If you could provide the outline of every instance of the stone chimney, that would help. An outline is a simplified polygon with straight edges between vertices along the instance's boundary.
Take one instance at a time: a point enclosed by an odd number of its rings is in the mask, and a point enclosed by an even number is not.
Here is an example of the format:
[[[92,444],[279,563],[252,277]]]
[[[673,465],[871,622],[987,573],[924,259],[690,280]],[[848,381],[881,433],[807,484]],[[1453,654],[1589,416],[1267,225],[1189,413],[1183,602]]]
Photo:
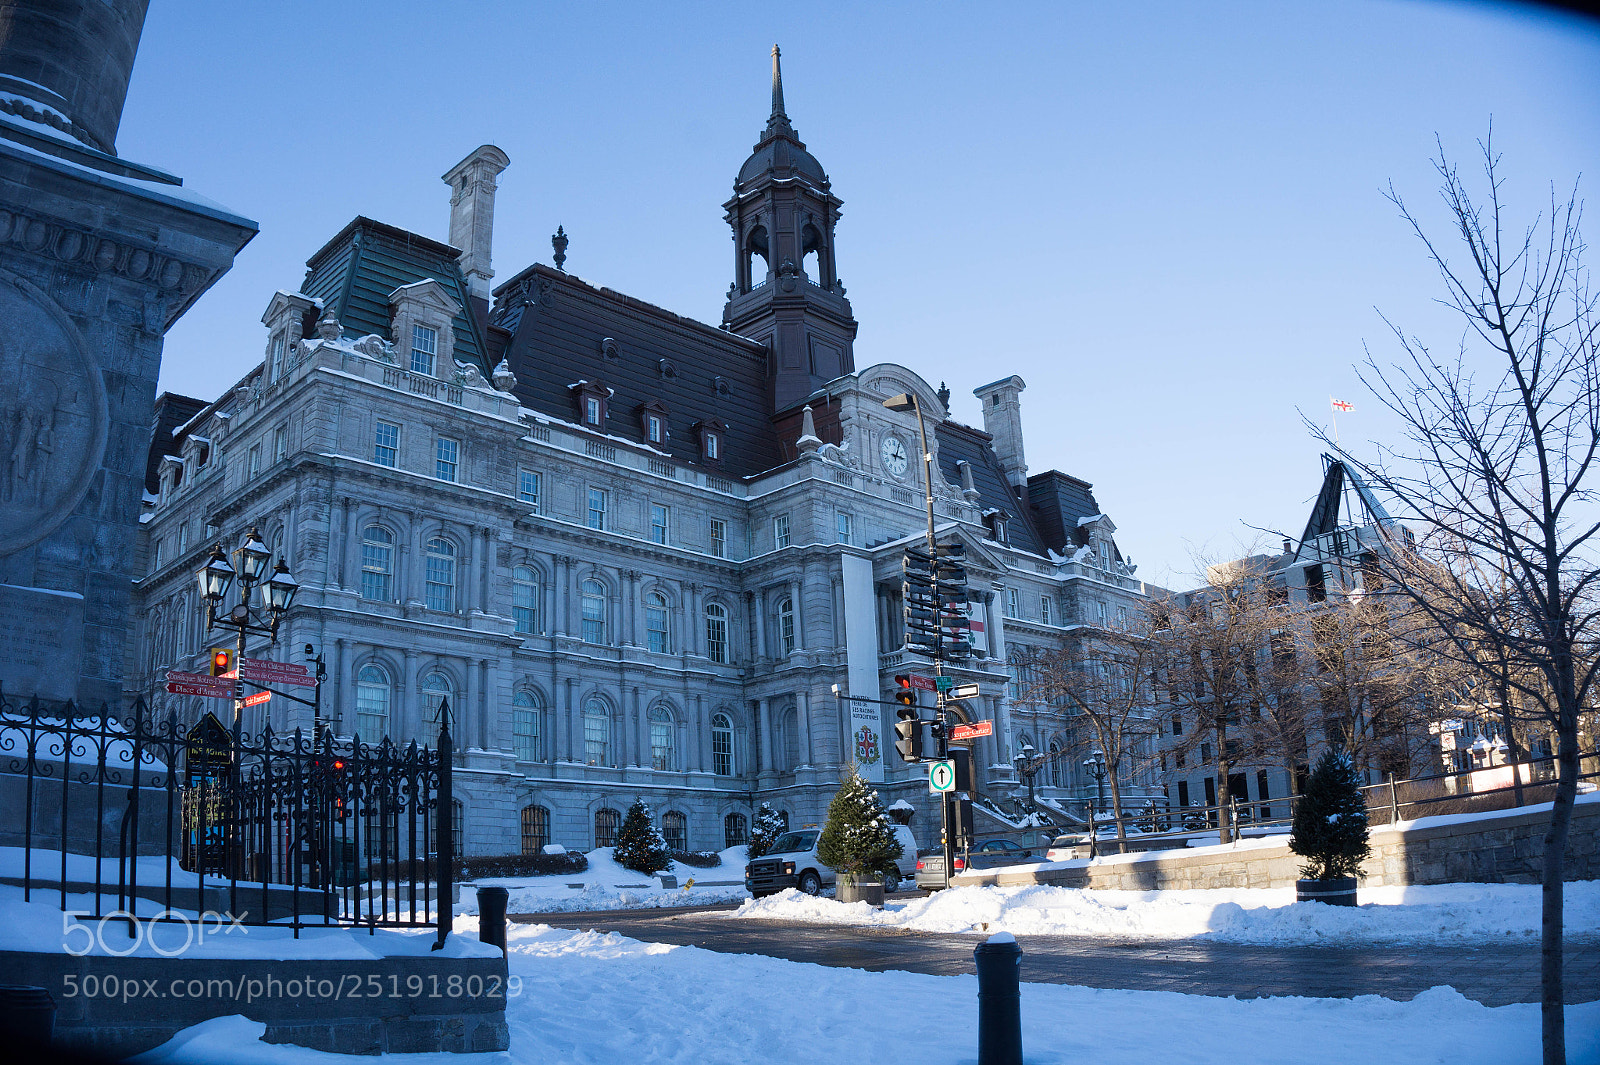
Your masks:
[[[482,145],[441,177],[452,189],[449,243],[462,251],[460,266],[468,287],[469,295],[488,301],[491,295],[491,256],[494,204],[497,186],[496,178],[509,164],[509,157],[496,146]]]
[[[1008,483],[1025,493],[1028,468],[1025,461],[1019,397],[1026,385],[1020,377],[1014,375],[980,387],[974,390],[982,405],[984,430],[993,437],[993,447]]]

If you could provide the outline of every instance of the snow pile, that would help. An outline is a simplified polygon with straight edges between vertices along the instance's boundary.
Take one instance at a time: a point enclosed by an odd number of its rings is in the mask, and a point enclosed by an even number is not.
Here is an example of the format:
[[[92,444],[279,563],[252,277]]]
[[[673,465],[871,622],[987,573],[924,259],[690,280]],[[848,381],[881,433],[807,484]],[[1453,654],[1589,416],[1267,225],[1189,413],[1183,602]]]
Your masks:
[[[944,933],[1009,932],[1142,939],[1177,939],[1202,937],[1225,942],[1280,945],[1400,943],[1480,944],[1489,939],[1536,940],[1540,930],[1540,889],[1537,885],[1452,884],[1423,886],[1360,888],[1358,908],[1296,903],[1294,889],[1231,889],[1135,892],[1046,886],[953,888],[877,910],[865,903],[844,904],[791,891],[745,903],[732,917],[880,927]],[[1565,914],[1567,935],[1600,934],[1600,880],[1566,885]]]
[[[621,866],[614,859],[611,847],[587,851],[588,867],[584,872],[530,877],[486,878],[475,881],[474,887],[463,887],[456,914],[477,913],[475,886],[502,886],[509,889],[508,914],[592,911],[706,905],[749,898],[743,884],[745,848],[741,845],[719,852],[722,865],[703,869],[672,862],[664,874],[677,877],[678,888],[661,888],[659,875],[647,876]]]
[[[651,1062],[657,1065],[739,1065],[772,1055],[805,1061],[888,1062],[913,1057],[922,1065],[970,1064],[976,1057],[976,978],[830,968],[769,958],[637,942],[617,935],[557,930],[541,925],[510,928],[509,1054],[408,1054],[411,1065]],[[1531,1065],[1539,1060],[1539,1007],[1533,1003],[1487,1008],[1441,986],[1403,1003],[1372,995],[1351,999],[1272,998],[1243,1000],[1161,992],[1102,990],[1052,984],[1023,984],[1020,993],[1025,1058],[1036,1065],[1091,1061],[1101,1065],[1143,1065],[1180,1059],[1187,1065],[1349,1065],[1447,1061],[1455,1065]],[[203,1065],[223,1061],[245,1065],[323,1065],[361,1060],[260,1042],[263,1024],[231,1016],[199,1024],[136,1060],[143,1065]],[[1600,1002],[1566,1007],[1569,1061],[1600,1061]]]

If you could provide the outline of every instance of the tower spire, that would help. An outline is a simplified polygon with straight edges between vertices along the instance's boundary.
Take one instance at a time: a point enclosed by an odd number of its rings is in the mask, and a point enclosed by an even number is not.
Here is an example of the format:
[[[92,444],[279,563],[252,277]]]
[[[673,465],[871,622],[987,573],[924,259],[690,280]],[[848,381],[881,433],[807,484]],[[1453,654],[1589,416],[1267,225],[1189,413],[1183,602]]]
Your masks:
[[[772,103],[771,118],[786,118],[783,96],[779,46],[775,43],[771,51],[772,64]]]
[[[774,44],[771,55],[772,59],[772,107],[768,122],[762,138],[763,142],[776,136],[797,139],[795,132],[785,111],[783,95],[779,45]]]

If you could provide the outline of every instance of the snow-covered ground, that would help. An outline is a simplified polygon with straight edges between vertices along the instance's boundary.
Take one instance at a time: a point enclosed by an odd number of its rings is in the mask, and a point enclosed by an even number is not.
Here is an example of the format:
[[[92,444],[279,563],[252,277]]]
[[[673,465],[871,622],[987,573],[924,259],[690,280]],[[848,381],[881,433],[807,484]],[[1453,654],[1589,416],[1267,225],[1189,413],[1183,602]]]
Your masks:
[[[1540,889],[1538,885],[1452,884],[1410,887],[1361,887],[1356,908],[1296,902],[1294,889],[1233,889],[1133,892],[1040,886],[951,888],[923,898],[892,902],[879,911],[862,902],[846,904],[789,891],[747,903],[729,917],[902,928],[929,932],[1047,934],[1148,939],[1205,938],[1236,943],[1293,945],[1297,944],[1438,943],[1482,944],[1488,941],[1536,942],[1540,923]],[[1564,913],[1568,935],[1600,935],[1600,880],[1566,884]]]
[[[678,888],[661,888],[660,875],[647,876],[625,868],[614,862],[611,848],[600,848],[587,853],[588,868],[582,873],[525,877],[479,879],[473,885],[503,886],[509,889],[508,912],[515,914],[651,908],[704,905],[749,898],[742,884],[747,853],[742,845],[719,852],[722,864],[705,870],[673,862],[666,873],[677,878]],[[477,911],[475,889],[463,886],[456,913],[474,915]]]
[[[976,977],[863,971],[634,941],[617,935],[567,931],[534,924],[509,930],[510,971],[521,992],[507,1001],[512,1050],[500,1055],[400,1055],[406,1065],[512,1065],[518,1063],[733,1065],[762,1060],[881,1063],[914,1059],[920,1065],[968,1065],[976,1060]],[[1539,1061],[1539,1007],[1533,1003],[1487,1008],[1441,986],[1402,1003],[1371,995],[1349,1000],[1304,998],[1226,999],[1172,993],[1089,989],[1064,985],[1022,985],[1023,1050],[1030,1065],[1141,1065],[1179,1060],[1188,1065],[1329,1065],[1442,1062],[1454,1065],[1517,1065]],[[373,1061],[258,1042],[263,1025],[236,1017],[206,1021],[135,1061],[145,1065],[359,1065]],[[1568,1059],[1571,1065],[1600,1064],[1600,1002],[1567,1007]],[[457,920],[465,933],[476,921]]]

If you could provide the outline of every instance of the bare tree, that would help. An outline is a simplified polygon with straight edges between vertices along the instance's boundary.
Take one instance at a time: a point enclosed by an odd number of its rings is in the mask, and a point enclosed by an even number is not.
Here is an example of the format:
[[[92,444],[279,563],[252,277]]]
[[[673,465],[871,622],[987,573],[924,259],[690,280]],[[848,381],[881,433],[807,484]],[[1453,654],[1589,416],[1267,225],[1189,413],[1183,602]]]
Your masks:
[[[1392,187],[1388,196],[1423,243],[1445,286],[1444,304],[1460,313],[1467,326],[1456,354],[1439,360],[1425,343],[1388,322],[1403,351],[1396,364],[1381,367],[1370,355],[1361,371],[1364,382],[1401,421],[1405,444],[1380,448],[1368,463],[1339,449],[1370,481],[1392,496],[1419,533],[1416,544],[1401,543],[1383,562],[1388,594],[1402,597],[1442,634],[1441,650],[1515,692],[1524,711],[1540,715],[1557,738],[1558,783],[1544,842],[1542,912],[1542,1035],[1546,1065],[1565,1063],[1562,969],[1563,868],[1579,767],[1578,727],[1596,676],[1596,523],[1593,469],[1600,450],[1600,319],[1584,265],[1577,192],[1560,202],[1552,188],[1550,212],[1518,233],[1504,217],[1503,183],[1491,140],[1481,143],[1484,189],[1474,194],[1441,149],[1435,164],[1459,256],[1433,240]]]
[[[1089,723],[1106,764],[1119,850],[1125,850],[1126,830],[1122,790],[1124,777],[1147,765],[1158,727],[1152,712],[1151,680],[1155,649],[1149,637],[1147,616],[1140,613],[1131,618],[1127,629],[1084,628],[1063,639],[1058,646],[1019,648],[1013,662],[1019,669],[1023,700],[1074,708]]]

